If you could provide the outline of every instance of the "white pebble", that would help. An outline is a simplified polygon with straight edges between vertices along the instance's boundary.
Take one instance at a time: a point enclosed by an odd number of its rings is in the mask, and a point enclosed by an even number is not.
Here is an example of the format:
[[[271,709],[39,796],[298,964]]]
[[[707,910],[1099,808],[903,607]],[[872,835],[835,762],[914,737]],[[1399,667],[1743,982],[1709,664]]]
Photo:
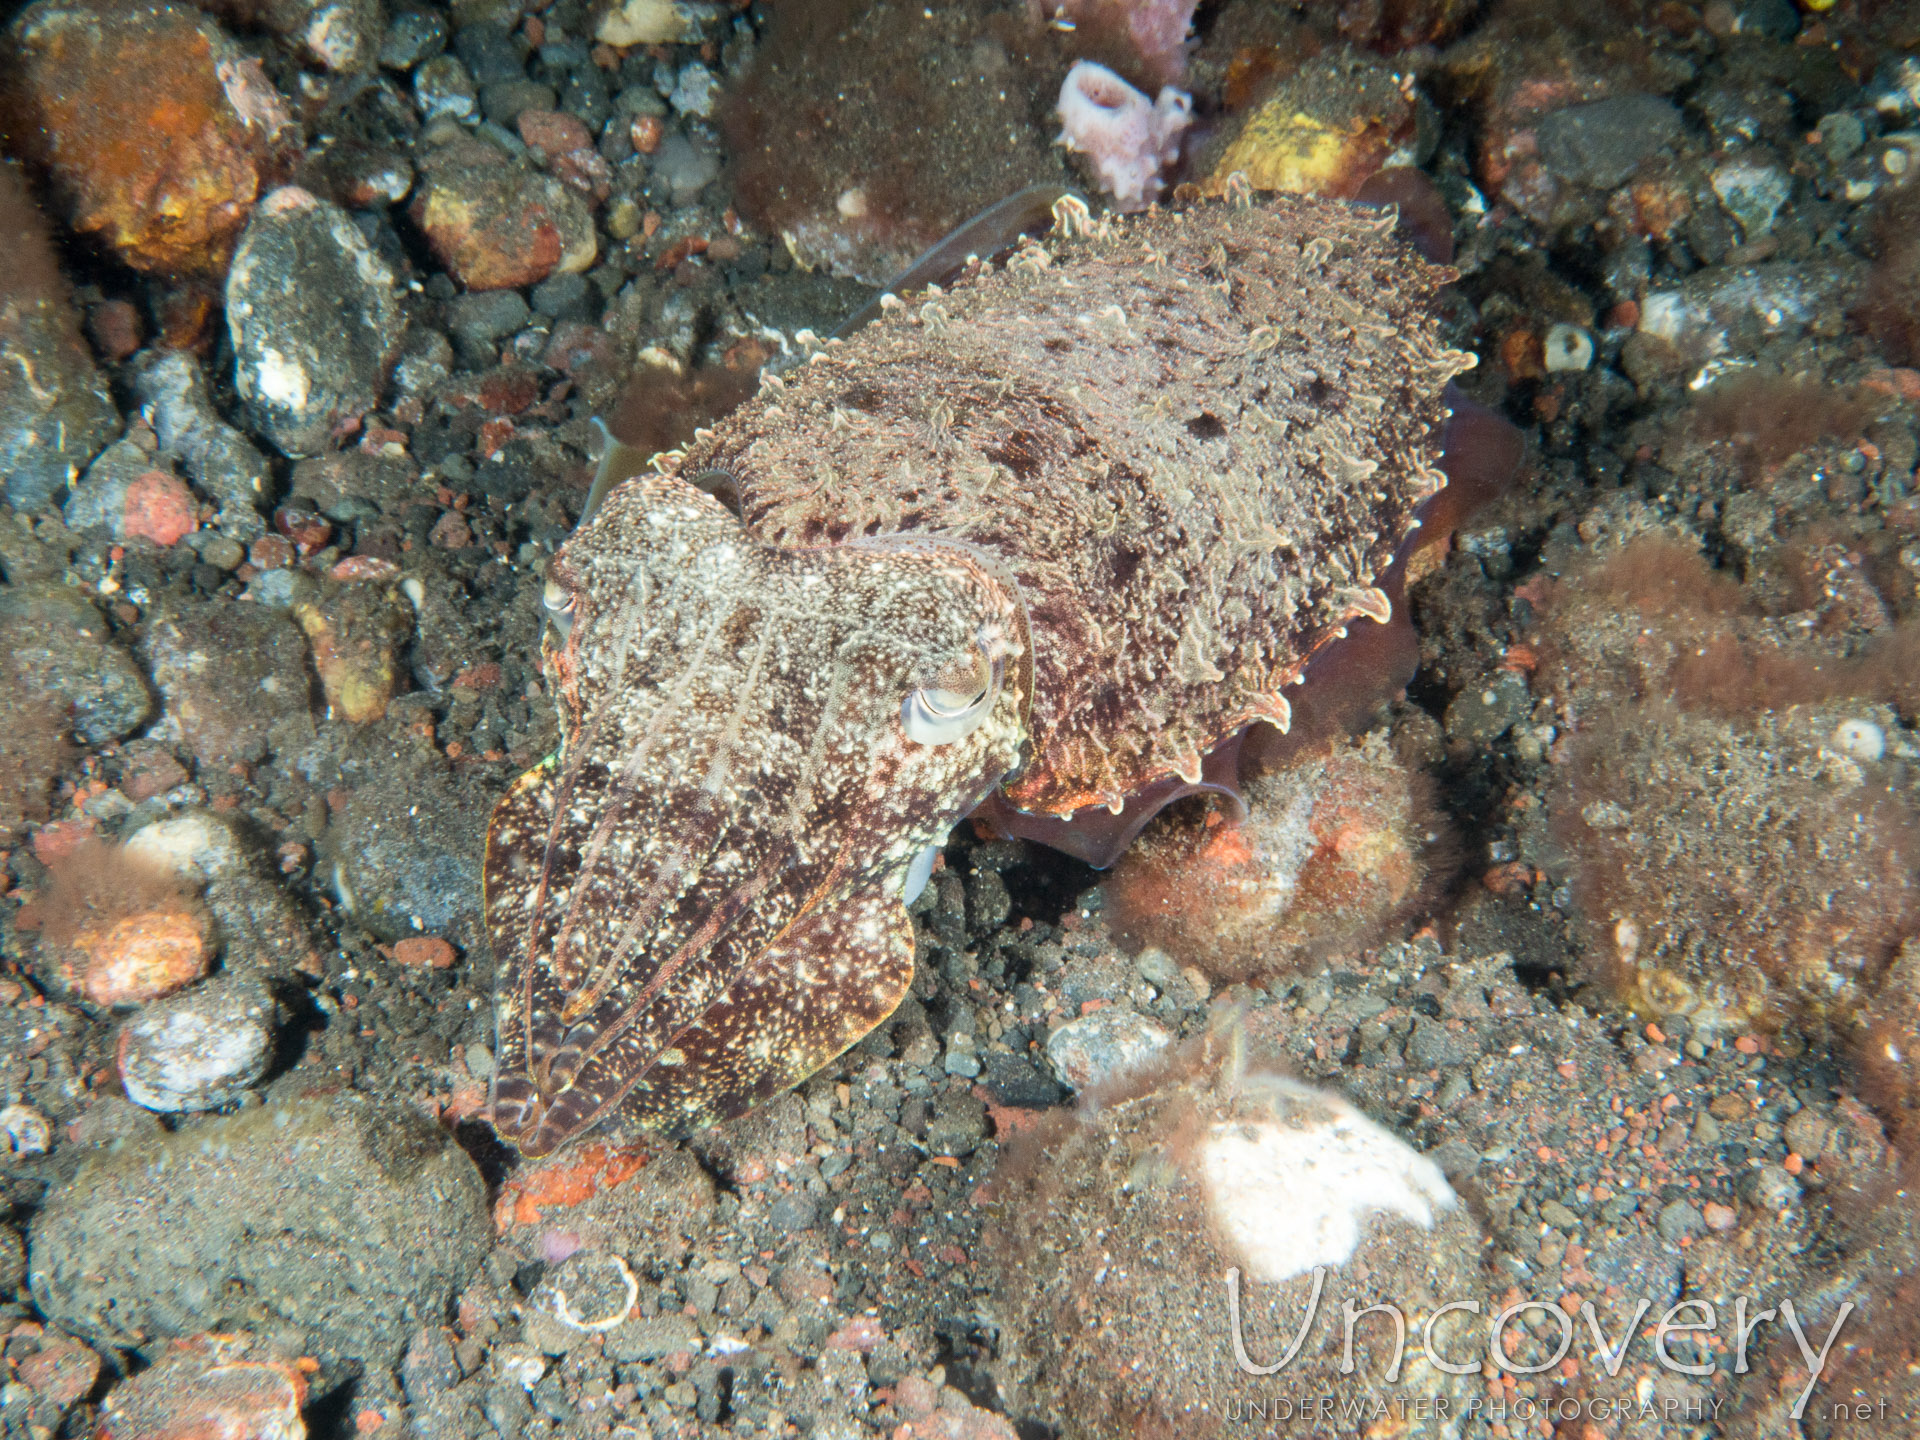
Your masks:
[[[1549,328],[1544,343],[1544,365],[1549,372],[1579,372],[1589,369],[1594,355],[1594,345],[1591,337],[1586,330],[1574,325],[1559,323]]]

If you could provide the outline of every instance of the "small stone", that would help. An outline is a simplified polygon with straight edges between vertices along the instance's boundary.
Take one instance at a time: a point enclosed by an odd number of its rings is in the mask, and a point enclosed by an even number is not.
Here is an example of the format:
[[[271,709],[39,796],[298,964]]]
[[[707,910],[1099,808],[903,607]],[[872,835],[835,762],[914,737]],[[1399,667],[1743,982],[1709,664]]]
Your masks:
[[[155,908],[83,926],[73,938],[71,946],[85,956],[79,987],[88,1000],[103,1006],[136,1004],[167,996],[206,974],[211,959],[212,946],[205,913],[192,905],[180,904]]]
[[[1737,1213],[1732,1207],[1716,1202],[1709,1202],[1703,1208],[1703,1217],[1708,1228],[1715,1232],[1724,1233],[1734,1228],[1737,1223]]]
[[[653,1362],[679,1352],[699,1349],[702,1342],[697,1328],[690,1317],[678,1313],[649,1317],[630,1318],[608,1331],[603,1345],[607,1358],[618,1363]]]
[[[480,92],[480,111],[486,120],[508,129],[515,127],[518,117],[528,111],[551,112],[559,99],[551,87],[526,79],[523,75],[512,78],[483,85]]]
[[[1740,225],[1743,238],[1751,243],[1770,233],[1778,214],[1791,198],[1792,184],[1786,174],[1775,165],[1744,157],[1728,161],[1715,168],[1710,177],[1713,188],[1723,207]]]
[[[1154,1062],[1168,1046],[1172,1037],[1162,1027],[1125,1008],[1110,1005],[1056,1027],[1048,1037],[1046,1048],[1049,1063],[1064,1084],[1077,1091],[1095,1087]]]
[[[36,510],[51,503],[120,428],[111,397],[84,342],[44,224],[15,169],[0,161],[0,223],[7,227],[9,246],[6,278],[0,281],[0,496],[19,510]]]
[[[1501,670],[1483,685],[1466,687],[1449,705],[1444,719],[1448,740],[1478,746],[1491,744],[1531,712],[1532,701],[1526,676],[1515,671]]]
[[[430,969],[449,969],[456,962],[456,952],[450,943],[439,937],[421,936],[401,939],[391,946],[393,960],[407,967]]]
[[[1791,1151],[1809,1159],[1817,1158],[1823,1151],[1830,1128],[1829,1122],[1811,1107],[1804,1107],[1788,1119],[1783,1129],[1783,1138]]]
[[[1558,322],[1549,328],[1543,342],[1543,364],[1548,373],[1582,372],[1590,368],[1594,357],[1594,347],[1591,335],[1581,327]]]
[[[1540,1205],[1541,1218],[1567,1235],[1572,1235],[1580,1229],[1582,1221],[1579,1215],[1557,1200],[1549,1199]]]
[[[215,598],[176,610],[162,609],[148,626],[144,654],[170,720],[202,770],[220,771],[236,764],[255,764],[275,750],[290,750],[312,738],[305,643],[299,629],[282,613],[239,600]]]
[[[454,56],[441,54],[428,59],[417,68],[414,78],[414,98],[428,124],[441,120],[464,122],[474,118],[478,111],[477,89],[465,66]]]
[[[70,530],[101,529],[121,544],[139,538],[167,549],[197,529],[198,506],[191,492],[176,477],[154,466],[153,457],[131,442],[122,439],[103,450],[68,496],[61,515]]]
[[[516,288],[536,283],[554,272],[586,272],[598,256],[591,214],[582,198],[556,179],[529,170],[490,142],[461,133],[426,147],[421,163],[421,177],[410,212],[436,256],[465,288],[472,291]]]
[[[205,379],[191,355],[176,350],[154,350],[134,361],[129,378],[136,398],[151,416],[163,453],[176,457],[201,490],[219,503],[218,528],[244,540],[259,533],[263,524],[259,509],[267,497],[270,472],[264,456],[246,437],[223,419],[212,403]]]
[[[492,1240],[484,1182],[471,1160],[438,1124],[406,1108],[331,1089],[89,1149],[72,1177],[53,1187],[33,1221],[29,1242],[33,1295],[42,1312],[89,1342],[133,1349],[158,1362],[166,1337],[245,1329],[250,1317],[270,1316],[281,1340],[320,1360],[322,1384],[344,1378],[346,1364],[384,1371],[397,1364],[423,1315],[442,1313],[467,1283]]]
[[[436,548],[448,550],[461,550],[473,545],[473,536],[465,519],[457,510],[448,510],[442,514],[433,526],[428,535],[429,544]]]
[[[33,581],[0,587],[0,655],[6,655],[11,683],[19,692],[12,698],[40,697],[58,706],[70,720],[73,735],[84,745],[96,745],[123,738],[146,722],[154,707],[145,679],[126,652],[108,640],[112,630],[105,616],[78,590],[53,582]]]
[[[221,571],[230,572],[246,561],[246,549],[240,543],[227,536],[215,534],[210,536],[199,547],[199,554],[203,562]]]
[[[259,428],[288,455],[312,454],[325,448],[341,421],[371,409],[378,400],[388,355],[399,340],[403,323],[392,273],[343,209],[291,185],[274,192],[259,205],[234,258],[226,288],[228,322],[235,351],[235,386],[252,411]]]
[[[694,43],[701,39],[701,13],[714,11],[714,7],[700,4],[695,0],[624,0],[602,18],[595,33],[601,43],[620,48],[641,45]]]
[[[89,1347],[56,1331],[41,1331],[38,1326],[26,1325],[15,1329],[8,1345],[15,1378],[32,1393],[35,1399],[61,1407],[71,1406],[92,1392],[101,1372],[101,1358]]]
[[[67,0],[43,0],[23,11],[10,29],[14,48],[3,99],[10,132],[27,161],[50,175],[56,203],[71,230],[101,243],[136,270],[171,275],[219,276],[258,196],[287,159],[298,134],[282,98],[263,72],[208,15],[168,1],[134,7],[98,7]]]
[[[1675,147],[1684,129],[1679,110],[1663,98],[1646,94],[1627,94],[1551,112],[1538,125],[1539,153],[1550,171],[1563,181],[1598,190],[1610,190],[1626,182],[1646,159]]]
[[[667,99],[676,112],[704,119],[711,116],[717,104],[721,88],[721,81],[707,66],[696,61],[684,65],[678,72],[673,90]]]
[[[696,142],[681,131],[676,130],[667,134],[657,150],[652,171],[654,182],[666,188],[674,206],[691,204],[703,189],[718,176],[720,168],[719,157],[711,145]]]
[[[126,360],[139,350],[142,340],[143,328],[139,310],[128,301],[115,299],[100,302],[89,309],[86,319],[87,332],[100,352],[110,361],[118,362]]]
[[[1468,1057],[1461,1040],[1450,1031],[1443,1022],[1423,1016],[1417,1018],[1406,1046],[1406,1058],[1409,1064],[1421,1069],[1438,1069],[1464,1062]]]
[[[407,72],[444,51],[447,44],[449,32],[445,17],[440,12],[429,10],[406,10],[392,17],[381,43],[377,59],[384,68]]]
[[[1803,1193],[1799,1181],[1781,1165],[1766,1164],[1749,1171],[1741,1177],[1739,1187],[1742,1197],[1761,1209],[1771,1212],[1778,1212],[1798,1202]]]
[[[556,320],[589,320],[593,318],[592,287],[584,274],[561,274],[551,277],[534,288],[532,297],[534,310],[545,317]]]
[[[297,1365],[273,1359],[247,1359],[257,1346],[246,1335],[204,1335],[169,1345],[157,1364],[111,1389],[103,1405],[94,1440],[201,1440],[212,1435],[234,1440],[303,1440],[307,1432],[301,1412],[307,1398],[307,1379]]]
[[[1656,1222],[1656,1227],[1662,1238],[1671,1243],[1677,1243],[1684,1238],[1705,1233],[1706,1223],[1700,1211],[1694,1205],[1682,1200],[1676,1200],[1669,1203],[1660,1210]]]
[[[232,1103],[264,1074],[274,1048],[274,1001],[264,986],[252,978],[221,976],[176,996],[146,1006],[122,1027],[117,1048],[118,1065],[128,1097],[143,1108],[162,1113],[210,1110]]]
[[[335,716],[352,724],[365,724],[382,718],[402,679],[398,651],[412,628],[411,610],[375,585],[333,585],[314,598],[295,602],[294,616],[306,634],[327,703]]]

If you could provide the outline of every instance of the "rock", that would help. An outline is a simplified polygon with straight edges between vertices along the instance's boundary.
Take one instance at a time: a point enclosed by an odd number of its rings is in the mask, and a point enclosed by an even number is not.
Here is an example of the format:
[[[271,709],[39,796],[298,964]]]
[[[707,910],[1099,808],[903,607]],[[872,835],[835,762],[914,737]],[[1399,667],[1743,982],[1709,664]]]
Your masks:
[[[483,1181],[471,1161],[443,1130],[422,1115],[346,1092],[304,1094],[86,1154],[73,1177],[51,1191],[32,1225],[29,1250],[32,1291],[42,1311],[79,1335],[158,1358],[163,1338],[264,1326],[337,1376],[349,1361],[384,1371],[398,1363],[419,1316],[441,1314],[465,1284],[490,1242]]]
[[[11,27],[10,78],[0,102],[22,159],[48,176],[55,203],[69,228],[104,245],[134,269],[174,276],[219,276],[257,198],[288,161],[298,135],[283,101],[256,60],[249,58],[211,17],[167,0],[131,8],[69,0],[43,0],[25,10]]]
[[[1707,1224],[1700,1210],[1685,1200],[1674,1200],[1659,1210],[1655,1225],[1662,1238],[1673,1244],[1678,1244],[1681,1240],[1706,1233]]]
[[[316,596],[295,602],[293,614],[306,634],[330,714],[351,724],[364,724],[382,718],[402,679],[397,652],[413,626],[411,610],[378,584],[330,584]]]
[[[201,893],[223,946],[223,967],[230,973],[282,974],[312,966],[312,947],[302,911],[283,886],[259,871],[256,850],[227,818],[206,810],[186,810],[148,823],[129,836],[125,848],[132,858],[154,864]]]
[[[1680,111],[1659,96],[1632,93],[1556,110],[1541,119],[1537,128],[1539,152],[1550,173],[1564,182],[1596,190],[1610,190],[1626,182],[1648,158],[1674,148],[1684,129]]]
[[[235,385],[259,427],[285,453],[295,456],[322,451],[342,420],[360,415],[377,404],[390,353],[397,346],[403,326],[393,275],[343,209],[291,185],[271,193],[258,207],[234,257],[226,288],[228,322],[236,357]]]
[[[81,592],[60,584],[44,581],[0,587],[0,654],[6,655],[13,684],[56,703],[70,719],[73,735],[84,745],[96,745],[124,738],[142,725],[152,713],[153,702],[145,679],[125,651],[107,639],[111,632],[107,619]]]
[[[421,175],[409,213],[437,257],[463,286],[472,291],[517,288],[536,283],[554,272],[585,272],[598,256],[592,217],[583,199],[557,179],[528,169],[486,140],[462,132],[430,139],[420,160]]]
[[[384,32],[380,0],[216,0],[209,7],[244,30],[263,29],[284,38],[318,66],[337,73],[361,72],[374,68]]]
[[[0,161],[0,222],[10,237],[9,259],[0,278],[0,473],[5,501],[22,510],[39,509],[57,497],[119,429],[118,414],[84,341],[43,220],[13,165]]]
[[[1046,1048],[1050,1064],[1063,1083],[1076,1091],[1095,1087],[1150,1064],[1162,1056],[1172,1038],[1166,1030],[1125,1007],[1107,1006],[1056,1027],[1048,1037]]]
[[[275,1004],[265,987],[253,979],[221,976],[167,999],[146,1006],[122,1027],[116,1050],[118,1067],[129,1098],[146,1109],[162,1113],[209,1110],[232,1103],[263,1076],[273,1053]]]
[[[615,47],[641,45],[697,43],[701,36],[703,21],[724,13],[723,7],[700,0],[623,0],[601,19],[595,36],[603,43]]]
[[[89,1395],[97,1385],[102,1367],[101,1357],[89,1347],[55,1330],[50,1331],[29,1322],[14,1327],[7,1338],[7,1351],[14,1382],[25,1388],[36,1402],[64,1411]],[[9,1409],[19,1398],[10,1395]]]
[[[429,123],[446,120],[464,122],[475,117],[478,109],[477,90],[471,76],[458,58],[442,54],[427,60],[418,67],[414,79],[414,97],[424,119]]]
[[[449,305],[448,326],[464,360],[474,368],[490,366],[497,360],[497,343],[525,326],[533,315],[525,299],[515,290],[497,290],[459,296]]]
[[[1224,195],[1230,176],[1242,172],[1255,189],[1350,198],[1397,151],[1413,141],[1416,106],[1386,62],[1342,50],[1316,57],[1287,76],[1238,125],[1210,144],[1200,161],[1205,194]]]
[[[148,409],[163,452],[177,458],[203,491],[220,505],[216,523],[223,532],[247,540],[265,528],[259,510],[269,491],[269,468],[262,454],[214,409],[203,376],[192,356],[180,351],[156,350],[136,359],[126,373],[137,401]]]
[[[171,1343],[156,1364],[112,1389],[104,1402],[93,1440],[277,1440],[303,1440],[307,1433],[301,1413],[308,1391],[306,1376],[297,1364],[270,1358],[244,1358],[265,1349],[247,1335],[201,1335]]]
[[[1003,1320],[1000,1380],[1023,1388],[1021,1411],[1051,1423],[1070,1414],[1073,1434],[1099,1440],[1139,1434],[1142,1423],[1172,1434],[1192,1433],[1179,1417],[1219,1412],[1220,1376],[1237,1374],[1235,1340],[1254,1363],[1275,1366],[1299,1322],[1312,1294],[1321,1317],[1286,1363],[1287,1393],[1336,1393],[1357,1367],[1376,1402],[1394,1407],[1393,1391],[1463,1405],[1470,1382],[1443,1372],[1428,1358],[1435,1353],[1455,1366],[1485,1344],[1485,1320],[1468,1314],[1436,1327],[1430,1352],[1415,1341],[1443,1303],[1476,1301],[1485,1316],[1492,1282],[1482,1271],[1482,1234],[1435,1164],[1339,1097],[1269,1073],[1241,1070],[1230,1044],[1214,1055],[1203,1044],[1187,1048],[1161,1088],[1081,1110],[1067,1132],[1016,1142],[995,1181],[1009,1221],[988,1235],[984,1257]],[[1394,1325],[1352,1327],[1349,1349],[1333,1317],[1377,1303],[1400,1310],[1408,1342],[1397,1364]],[[1237,1335],[1227,1321],[1231,1296],[1245,1318]],[[1522,1337],[1528,1364],[1540,1342]]]
[[[198,523],[198,503],[184,484],[135,443],[123,439],[102,450],[73,489],[62,508],[63,521],[71,531],[104,530],[116,543],[139,539],[167,548],[196,531]]]
[[[438,11],[409,9],[394,16],[389,23],[378,52],[379,63],[384,67],[398,71],[408,71],[443,52],[448,42],[449,30],[445,16]]]
[[[1457,695],[1446,711],[1445,727],[1448,739],[1475,746],[1491,744],[1530,713],[1532,701],[1526,676],[1516,671],[1501,670],[1482,686],[1470,686]]]
[[[72,948],[85,957],[78,988],[93,1003],[104,1006],[138,1004],[174,993],[207,973],[214,949],[205,910],[187,902],[146,906],[134,912],[84,924],[71,941]]]
[[[464,947],[473,936],[479,900],[479,864],[486,818],[484,797],[456,792],[437,756],[381,756],[372,768],[356,776],[345,804],[332,819],[325,840],[326,866],[336,894],[358,923],[390,943],[426,932],[447,936]]]
[[[287,752],[312,738],[305,642],[299,629],[282,613],[237,600],[212,598],[155,616],[147,629],[144,652],[167,716],[201,770],[218,772],[236,764],[254,765],[271,752]]]

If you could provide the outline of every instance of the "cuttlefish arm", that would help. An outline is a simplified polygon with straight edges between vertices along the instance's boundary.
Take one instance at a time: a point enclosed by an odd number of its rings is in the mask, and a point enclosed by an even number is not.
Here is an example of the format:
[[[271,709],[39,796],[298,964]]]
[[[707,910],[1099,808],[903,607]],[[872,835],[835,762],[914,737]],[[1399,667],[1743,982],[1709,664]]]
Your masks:
[[[761,546],[718,500],[672,475],[643,475],[616,489],[552,562],[548,602],[571,624],[547,662],[564,723],[560,752],[522,778],[494,814],[485,861],[486,910],[499,965],[494,1124],[528,1154],[542,1154],[616,1113],[645,1128],[676,1134],[738,1113],[824,1065],[893,1011],[911,979],[913,942],[905,905],[934,845],[1019,761],[1024,682],[1017,597],[971,554],[936,544],[872,541],[814,550]]]

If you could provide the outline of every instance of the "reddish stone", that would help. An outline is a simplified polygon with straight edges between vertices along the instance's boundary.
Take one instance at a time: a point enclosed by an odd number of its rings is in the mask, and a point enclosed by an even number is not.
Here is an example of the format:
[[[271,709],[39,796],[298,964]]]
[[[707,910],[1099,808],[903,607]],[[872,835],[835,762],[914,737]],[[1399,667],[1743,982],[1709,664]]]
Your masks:
[[[381,556],[366,554],[357,554],[340,560],[327,572],[332,580],[344,582],[383,582],[397,577],[400,572],[397,564]]]
[[[492,415],[518,415],[530,408],[539,399],[539,382],[532,371],[516,367],[502,367],[492,371],[481,380],[478,393],[480,406]]]
[[[109,300],[93,306],[88,314],[87,322],[89,333],[96,347],[105,358],[117,362],[126,360],[139,349],[142,337],[142,326],[138,310],[131,303],[121,300]]]
[[[521,168],[494,145],[463,134],[430,149],[423,159],[421,178],[409,213],[438,259],[469,290],[519,288],[539,282],[557,270],[584,271],[598,255],[591,214],[577,196],[554,179]]]
[[[549,157],[592,146],[592,134],[579,118],[556,111],[530,109],[519,113],[516,123],[521,138],[527,145],[543,152]]]
[[[436,548],[451,550],[465,549],[472,545],[473,539],[471,531],[464,518],[458,511],[448,510],[441,515],[432,528],[428,536],[429,544]]]
[[[36,1398],[69,1407],[89,1394],[97,1383],[101,1367],[100,1357],[86,1345],[60,1334],[42,1332],[38,1337],[38,1351],[20,1359],[14,1369],[15,1378],[34,1392]]]
[[[246,1336],[205,1335],[173,1343],[157,1364],[112,1389],[103,1405],[94,1440],[257,1440],[303,1440],[307,1432],[300,1412],[307,1398],[307,1382],[299,1364],[242,1358],[255,1346]]]
[[[163,548],[170,548],[197,529],[197,504],[184,483],[166,472],[155,470],[140,474],[129,484],[125,499],[123,531],[124,537],[146,539]]]
[[[74,937],[73,946],[86,957],[80,978],[80,989],[91,1002],[105,1006],[143,1003],[173,993],[207,973],[212,953],[204,915],[182,903],[162,908],[148,909],[107,922],[89,924]]]
[[[255,539],[249,547],[249,562],[261,571],[283,568],[290,564],[293,558],[293,546],[283,536],[267,535]]]
[[[455,964],[456,954],[452,945],[440,937],[423,936],[402,939],[391,947],[392,958],[399,964],[420,968],[447,969]]]
[[[73,230],[101,241],[135,269],[170,275],[219,275],[224,269],[249,212],[267,184],[285,170],[295,135],[284,101],[255,60],[246,57],[213,20],[186,6],[169,3],[125,7],[79,0],[40,0],[11,27],[16,46],[1,117],[28,161],[49,176],[56,205]]]
[[[159,746],[144,746],[137,749],[129,748],[120,787],[123,793],[136,802],[146,800],[188,782],[188,773],[173,755]]]

